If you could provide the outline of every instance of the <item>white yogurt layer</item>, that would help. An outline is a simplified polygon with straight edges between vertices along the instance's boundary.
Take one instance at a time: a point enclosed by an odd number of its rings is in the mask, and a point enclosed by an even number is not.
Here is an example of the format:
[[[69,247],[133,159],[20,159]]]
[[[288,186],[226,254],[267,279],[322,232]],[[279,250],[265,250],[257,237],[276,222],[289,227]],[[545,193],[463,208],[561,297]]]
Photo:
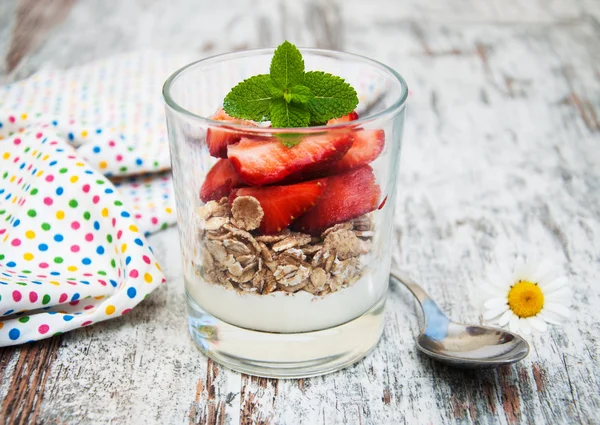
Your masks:
[[[186,290],[195,302],[208,312],[221,320],[240,327],[260,331],[288,333],[321,330],[342,324],[356,318],[371,308],[385,293],[388,283],[384,281],[375,282],[373,274],[366,269],[364,276],[351,286],[323,296],[316,296],[304,291],[291,294],[278,291],[273,293],[262,295],[251,293],[242,293],[209,283],[198,277],[190,281],[186,278]]]

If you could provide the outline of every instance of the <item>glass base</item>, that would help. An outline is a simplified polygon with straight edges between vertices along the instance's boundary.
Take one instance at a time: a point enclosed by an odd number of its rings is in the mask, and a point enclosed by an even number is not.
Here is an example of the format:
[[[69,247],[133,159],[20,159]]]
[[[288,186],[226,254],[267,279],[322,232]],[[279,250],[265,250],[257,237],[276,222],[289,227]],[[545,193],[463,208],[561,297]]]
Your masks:
[[[193,340],[203,353],[220,364],[233,370],[255,376],[275,378],[300,378],[316,376],[334,372],[354,364],[366,356],[377,344],[383,332],[385,296],[380,299],[372,308],[357,318],[338,326],[319,331],[296,333],[273,333],[256,331],[235,326],[220,320],[204,310],[187,295],[187,306],[189,330]]]

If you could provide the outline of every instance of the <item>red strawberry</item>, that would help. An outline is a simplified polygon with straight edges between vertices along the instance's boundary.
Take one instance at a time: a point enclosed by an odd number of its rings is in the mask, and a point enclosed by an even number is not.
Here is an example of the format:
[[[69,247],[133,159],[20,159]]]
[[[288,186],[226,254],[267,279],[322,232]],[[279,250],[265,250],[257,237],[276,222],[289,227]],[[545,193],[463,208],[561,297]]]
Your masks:
[[[207,130],[206,141],[210,155],[214,157],[227,158],[227,146],[238,142],[244,134],[232,129],[217,127],[212,127]],[[254,122],[234,118],[230,116],[221,108],[210,118],[219,121],[225,121],[234,124],[240,124],[252,126],[257,126]]]
[[[264,234],[270,234],[277,233],[288,227],[292,221],[314,207],[327,188],[327,179],[321,179],[285,186],[251,187],[234,190],[229,197],[230,204],[237,196],[252,196],[258,200],[264,212],[264,216],[259,227],[260,231]]]
[[[292,228],[299,231],[317,235],[330,226],[353,219],[376,209],[379,203],[380,189],[376,183],[372,168],[368,164],[342,174],[327,177],[327,189],[316,206],[293,223]]]
[[[218,200],[229,195],[232,189],[243,185],[243,183],[235,171],[229,160],[225,159],[220,159],[209,171],[203,184],[200,191],[200,198],[203,202],[207,202],[211,200]]]
[[[276,138],[259,140],[255,139],[242,138],[239,144],[228,146],[228,156],[235,169],[245,183],[256,186],[266,185],[284,180],[289,181],[301,176],[307,176],[330,165],[343,157],[352,145],[353,138],[351,132],[332,132],[327,134],[304,137],[298,145],[290,148],[285,146]]]
[[[329,120],[326,125],[331,125],[340,124],[353,121],[358,119],[359,117],[356,111],[352,112],[339,118]]]
[[[369,163],[376,159],[382,151],[385,143],[385,134],[383,130],[358,130],[353,132],[354,142],[351,148],[342,159],[331,166],[330,173],[338,173],[353,169],[365,164]]]

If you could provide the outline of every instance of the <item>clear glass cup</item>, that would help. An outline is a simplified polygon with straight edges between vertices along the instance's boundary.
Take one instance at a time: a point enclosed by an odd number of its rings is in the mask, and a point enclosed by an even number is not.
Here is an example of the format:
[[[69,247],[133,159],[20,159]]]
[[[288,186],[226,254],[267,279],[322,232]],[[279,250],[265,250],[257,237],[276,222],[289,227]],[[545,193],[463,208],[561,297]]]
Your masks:
[[[402,77],[385,65],[358,55],[315,49],[301,49],[307,70],[320,70],[342,77],[356,89],[359,97],[358,120],[333,125],[295,129],[279,129],[211,119],[231,88],[250,76],[268,72],[273,49],[262,49],[216,56],[192,63],[174,73],[165,83],[163,93],[165,99],[184,273],[189,329],[193,339],[204,354],[229,368],[253,375],[284,378],[313,376],[335,371],[359,361],[375,347],[383,332],[385,302],[389,276],[397,173],[408,89]],[[292,223],[291,227],[271,236],[252,228],[262,221],[255,201],[246,197],[249,190],[257,189],[256,177],[262,186],[289,186],[308,181],[312,191],[317,179],[324,188],[314,206]],[[295,148],[299,158],[313,143],[330,150],[332,143],[339,152],[318,166],[308,166],[281,179],[281,174],[296,169],[287,163],[287,156],[271,165],[279,171],[274,181],[262,179],[268,175],[255,163],[264,164],[264,150],[270,151],[286,132],[301,140]],[[216,159],[215,140],[227,140],[221,154],[229,153],[229,159]],[[276,192],[269,192],[263,202],[282,202]],[[252,171],[241,179],[241,170]]]

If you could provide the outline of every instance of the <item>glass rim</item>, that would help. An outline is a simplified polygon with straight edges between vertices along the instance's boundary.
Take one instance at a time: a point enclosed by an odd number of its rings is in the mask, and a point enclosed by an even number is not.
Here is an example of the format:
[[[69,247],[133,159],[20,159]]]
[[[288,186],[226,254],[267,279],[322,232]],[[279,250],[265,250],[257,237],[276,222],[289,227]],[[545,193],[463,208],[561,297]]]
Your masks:
[[[310,53],[357,59],[384,70],[397,80],[401,87],[400,95],[393,104],[378,112],[361,117],[356,120],[332,125],[323,125],[307,127],[289,128],[258,127],[216,120],[196,114],[179,105],[171,96],[171,88],[176,79],[191,68],[199,64],[226,60],[234,57],[238,58],[273,52],[275,48],[260,48],[215,55],[192,62],[180,68],[171,74],[164,83],[162,90],[163,99],[168,107],[187,116],[200,121],[212,127],[223,127],[231,129],[237,129],[245,132],[266,134],[283,133],[320,133],[350,126],[357,126],[386,118],[402,111],[405,106],[408,96],[408,85],[402,76],[392,68],[380,62],[362,55],[326,49],[308,48],[298,48],[303,53]]]

